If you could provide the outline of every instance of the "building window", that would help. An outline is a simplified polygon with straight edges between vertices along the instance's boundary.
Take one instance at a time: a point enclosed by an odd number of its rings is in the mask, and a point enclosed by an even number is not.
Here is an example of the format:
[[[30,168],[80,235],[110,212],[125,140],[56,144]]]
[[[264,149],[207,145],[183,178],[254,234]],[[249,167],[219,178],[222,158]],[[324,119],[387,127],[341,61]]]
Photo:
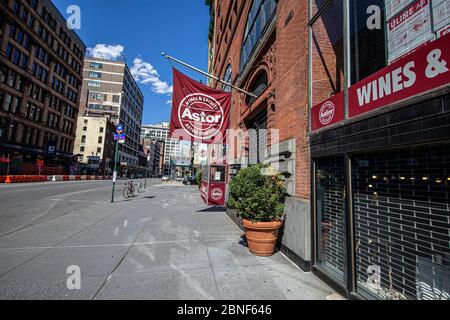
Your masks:
[[[86,143],[86,136],[83,135],[81,141],[81,143]]]
[[[83,127],[83,131],[87,131],[87,127]]]
[[[97,81],[88,81],[88,86],[90,87],[94,87],[98,88],[101,87],[101,83]]]
[[[91,68],[97,69],[101,69],[103,68],[103,64],[95,62],[91,62],[90,65]]]
[[[248,133],[249,157],[249,164],[251,165],[261,163],[264,161],[266,155],[267,145],[267,110],[266,109],[249,122],[247,126],[249,129]],[[177,145],[177,150],[181,146]]]
[[[4,111],[8,112],[12,103],[13,96],[12,98],[12,96],[7,94],[4,102],[3,109]]]
[[[384,10],[385,0],[352,0],[350,6],[350,40],[351,60],[350,64],[351,68],[351,84],[355,84],[386,66],[386,45],[385,32],[384,28],[373,28],[369,29],[367,26],[367,8],[372,5],[375,5],[382,9],[381,22],[383,26],[386,24]]]
[[[223,80],[225,82],[232,84],[232,68],[231,64],[228,64],[228,65],[225,72]],[[224,84],[222,86],[222,90],[226,92],[230,92],[232,91],[232,87]]]
[[[102,127],[100,127],[99,132],[102,133],[104,132],[104,128]]]
[[[21,102],[21,99],[20,98],[16,98],[15,97],[14,102],[11,109],[11,113],[17,113],[18,109],[19,110]]]
[[[98,139],[98,143],[101,144],[103,143],[103,137],[99,137]]]
[[[97,154],[101,154],[102,150],[102,148],[97,148]]]
[[[82,154],[85,150],[85,147],[83,146],[81,147],[80,148],[80,152],[82,152]]]
[[[89,72],[88,76],[91,78],[101,78],[102,76],[102,74],[98,72]]]
[[[343,20],[344,16],[343,5],[343,1],[334,1],[321,12],[320,16],[316,17],[312,25],[312,90],[313,106],[314,106],[334,95],[340,92],[344,89],[344,38],[343,34],[344,26]],[[318,0],[311,0],[316,7],[320,7],[324,1]]]
[[[277,0],[254,0],[251,7],[248,17],[247,23],[245,29],[244,35],[244,39],[241,51],[240,68],[241,72],[246,67],[247,63],[252,55],[254,50],[258,43],[260,39],[264,34],[276,11],[277,4]]]

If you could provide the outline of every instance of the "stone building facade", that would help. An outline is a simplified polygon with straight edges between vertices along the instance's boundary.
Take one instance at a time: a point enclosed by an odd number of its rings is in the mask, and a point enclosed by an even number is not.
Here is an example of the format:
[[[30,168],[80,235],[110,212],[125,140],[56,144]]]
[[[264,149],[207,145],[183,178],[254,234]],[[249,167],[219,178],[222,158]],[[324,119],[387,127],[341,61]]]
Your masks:
[[[0,154],[11,159],[9,174],[63,174],[68,172],[73,160],[73,150],[83,74],[83,63],[86,46],[73,30],[67,28],[66,21],[50,0],[8,0],[0,2],[0,150]],[[4,165],[0,163],[0,174],[5,174]],[[38,162],[45,165],[38,167]]]

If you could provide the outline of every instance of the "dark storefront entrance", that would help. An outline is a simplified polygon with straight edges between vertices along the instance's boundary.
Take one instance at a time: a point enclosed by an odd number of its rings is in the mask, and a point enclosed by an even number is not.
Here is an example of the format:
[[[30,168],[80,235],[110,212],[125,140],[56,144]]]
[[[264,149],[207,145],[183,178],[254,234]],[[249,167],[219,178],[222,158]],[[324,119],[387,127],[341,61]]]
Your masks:
[[[336,156],[316,159],[316,167],[317,267],[336,281],[344,284],[348,283],[348,272],[355,272],[356,291],[366,298],[395,299],[450,299],[450,237],[449,233],[450,165],[450,144],[439,144],[431,146],[422,146],[350,155],[349,160],[351,167],[351,189],[346,184],[346,170],[343,156]],[[354,265],[347,264],[347,248],[354,251]],[[352,221],[352,233],[347,231],[348,219]],[[351,198],[351,210],[346,209],[347,198]],[[351,191],[351,197],[346,197],[346,190]],[[347,219],[348,212],[353,215]],[[347,238],[353,235],[353,239]]]
[[[407,299],[430,300],[450,300],[450,129],[449,100],[447,96],[390,112],[312,136],[314,208],[313,212],[314,226],[314,245],[313,270],[348,296],[370,299],[397,300]],[[425,109],[428,117],[424,117]]]

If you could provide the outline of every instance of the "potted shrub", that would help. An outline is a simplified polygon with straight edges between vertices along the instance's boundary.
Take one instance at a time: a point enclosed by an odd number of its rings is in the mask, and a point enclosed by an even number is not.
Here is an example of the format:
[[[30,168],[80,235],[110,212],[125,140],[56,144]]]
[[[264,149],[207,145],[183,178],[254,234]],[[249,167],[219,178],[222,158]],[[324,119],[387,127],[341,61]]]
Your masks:
[[[242,218],[243,226],[245,230],[248,246],[251,253],[260,256],[271,256],[275,252],[275,248],[285,209],[285,188],[280,175],[271,171],[271,167],[264,165],[256,165],[239,171],[238,175],[231,181],[229,191],[229,207],[235,210],[237,215]]]

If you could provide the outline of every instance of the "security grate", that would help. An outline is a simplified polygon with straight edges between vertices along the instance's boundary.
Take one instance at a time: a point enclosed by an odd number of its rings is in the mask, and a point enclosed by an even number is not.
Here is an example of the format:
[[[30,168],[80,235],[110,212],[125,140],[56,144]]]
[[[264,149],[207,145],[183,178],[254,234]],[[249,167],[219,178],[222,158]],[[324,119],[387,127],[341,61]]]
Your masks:
[[[317,225],[319,238],[318,241],[318,253],[317,262],[329,273],[339,280],[344,282],[345,266],[345,247],[346,243],[345,230],[345,206],[344,183],[344,161],[342,157],[331,157],[317,160],[317,191],[316,196]]]
[[[360,155],[353,159],[353,189],[356,249],[356,266],[358,290],[363,295],[374,296],[381,299],[450,299],[450,187],[450,145],[428,146]]]

